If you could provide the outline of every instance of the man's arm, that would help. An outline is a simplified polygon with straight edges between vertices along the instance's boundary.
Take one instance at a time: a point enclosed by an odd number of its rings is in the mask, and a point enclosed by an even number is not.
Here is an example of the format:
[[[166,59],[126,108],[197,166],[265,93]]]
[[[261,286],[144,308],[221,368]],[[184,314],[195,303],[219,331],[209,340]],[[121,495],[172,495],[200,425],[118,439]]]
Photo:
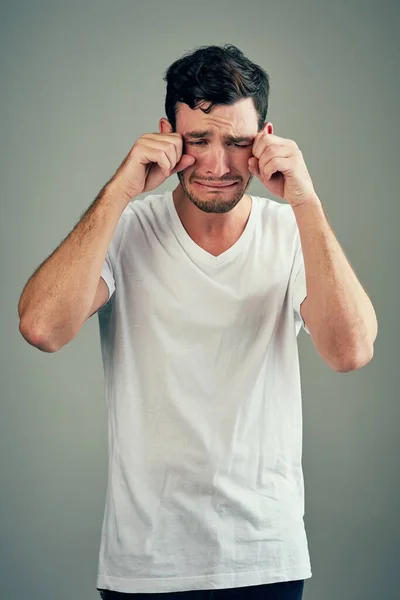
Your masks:
[[[108,247],[112,239],[116,227],[122,213],[130,199],[116,184],[108,182],[75,227],[61,244],[44,262],[29,279],[20,297],[18,308],[20,320],[20,332],[29,343],[46,352],[55,352],[75,337],[95,306],[97,294],[104,295],[103,285],[99,290],[100,276]]]
[[[316,348],[321,357],[335,370],[345,372],[360,368],[369,362],[373,355],[373,345],[377,335],[378,327],[376,315],[372,303],[357,278],[334,234],[329,224],[320,200],[316,196],[314,201],[307,202],[293,209],[299,230],[306,277],[307,296],[301,305],[301,316],[307,325]]]
[[[322,204],[317,195],[302,152],[294,140],[282,138],[273,134],[272,124],[267,123],[255,137],[248,165],[249,171],[257,176],[269,191],[289,203],[293,209],[299,230],[306,278],[307,297],[301,304],[300,313],[309,330],[316,348],[319,353],[334,370],[347,371],[360,368],[371,360],[378,328],[376,316],[373,306],[346,258],[328,223]]]

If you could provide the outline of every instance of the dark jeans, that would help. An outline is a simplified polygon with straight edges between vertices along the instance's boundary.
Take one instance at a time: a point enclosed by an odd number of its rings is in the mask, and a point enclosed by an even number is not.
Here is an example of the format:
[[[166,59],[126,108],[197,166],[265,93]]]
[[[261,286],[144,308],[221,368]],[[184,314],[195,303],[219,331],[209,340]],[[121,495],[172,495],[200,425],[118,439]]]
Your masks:
[[[163,596],[167,600],[302,600],[304,585],[304,580],[295,580],[297,581],[282,582],[235,588],[228,588],[212,590],[194,590],[163,593],[125,593],[101,589],[97,588],[103,600],[163,600]]]

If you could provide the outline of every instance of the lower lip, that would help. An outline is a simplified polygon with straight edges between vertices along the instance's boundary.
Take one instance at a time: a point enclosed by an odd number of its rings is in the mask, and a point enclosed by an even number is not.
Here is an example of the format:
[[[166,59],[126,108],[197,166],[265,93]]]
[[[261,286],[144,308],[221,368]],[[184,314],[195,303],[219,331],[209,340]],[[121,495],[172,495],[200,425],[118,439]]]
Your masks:
[[[236,186],[238,182],[234,182],[233,184],[227,186],[223,186],[221,187],[204,185],[198,182],[194,183],[201,188],[206,191],[208,190],[211,191],[223,191],[231,189]]]

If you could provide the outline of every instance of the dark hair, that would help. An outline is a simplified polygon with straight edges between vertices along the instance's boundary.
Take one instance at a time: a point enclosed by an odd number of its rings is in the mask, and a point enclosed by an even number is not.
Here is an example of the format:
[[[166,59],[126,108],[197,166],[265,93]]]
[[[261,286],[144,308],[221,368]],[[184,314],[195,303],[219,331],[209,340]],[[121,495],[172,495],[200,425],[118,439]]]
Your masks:
[[[268,106],[269,88],[269,75],[259,66],[251,61],[235,46],[229,43],[222,46],[202,46],[174,62],[167,70],[163,78],[167,83],[165,106],[165,112],[174,132],[176,127],[177,102],[186,103],[191,109],[199,108],[208,115],[214,105],[230,105],[243,98],[252,97],[258,116],[258,130],[260,131],[265,122]],[[200,107],[209,101],[210,105],[206,108]]]

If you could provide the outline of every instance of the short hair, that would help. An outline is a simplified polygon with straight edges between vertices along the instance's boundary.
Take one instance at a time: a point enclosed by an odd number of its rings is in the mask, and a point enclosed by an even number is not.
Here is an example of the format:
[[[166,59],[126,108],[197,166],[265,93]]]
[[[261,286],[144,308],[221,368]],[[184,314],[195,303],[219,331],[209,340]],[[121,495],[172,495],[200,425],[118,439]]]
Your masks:
[[[167,83],[165,103],[165,112],[174,132],[176,128],[177,103],[185,103],[192,109],[199,108],[207,114],[211,111],[214,105],[230,105],[243,98],[252,98],[258,115],[258,130],[260,131],[265,123],[268,107],[270,84],[269,75],[258,65],[249,60],[237,47],[231,44],[226,44],[222,46],[201,46],[177,60],[168,68],[163,78]],[[201,106],[206,103],[210,103],[206,109]]]

